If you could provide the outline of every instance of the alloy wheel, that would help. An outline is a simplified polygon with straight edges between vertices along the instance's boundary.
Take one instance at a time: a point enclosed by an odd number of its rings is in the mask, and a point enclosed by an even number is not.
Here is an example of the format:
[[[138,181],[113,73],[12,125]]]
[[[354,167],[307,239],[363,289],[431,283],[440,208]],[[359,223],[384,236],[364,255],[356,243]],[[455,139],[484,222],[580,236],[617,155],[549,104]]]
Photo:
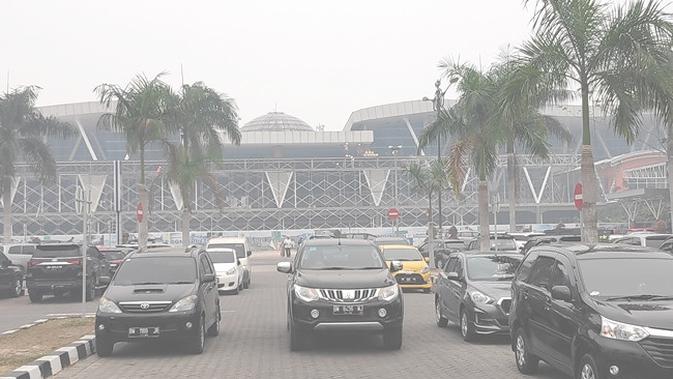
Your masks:
[[[438,323],[441,319],[441,315],[440,306],[438,301],[435,301],[435,311],[436,321],[438,321]]]
[[[519,367],[521,367],[525,366],[526,362],[526,358],[525,357],[526,353],[526,349],[525,342],[522,335],[518,335],[517,337],[516,344],[516,349],[515,351],[517,363],[518,363]]]
[[[595,379],[596,377],[593,368],[590,363],[585,363],[581,371],[581,379]]]
[[[15,281],[14,292],[15,296],[17,296],[17,297],[21,295],[23,288],[22,281],[18,279]]]
[[[465,312],[462,313],[461,322],[461,326],[460,324],[461,329],[461,333],[463,337],[467,336],[468,334],[468,324],[467,313]]]

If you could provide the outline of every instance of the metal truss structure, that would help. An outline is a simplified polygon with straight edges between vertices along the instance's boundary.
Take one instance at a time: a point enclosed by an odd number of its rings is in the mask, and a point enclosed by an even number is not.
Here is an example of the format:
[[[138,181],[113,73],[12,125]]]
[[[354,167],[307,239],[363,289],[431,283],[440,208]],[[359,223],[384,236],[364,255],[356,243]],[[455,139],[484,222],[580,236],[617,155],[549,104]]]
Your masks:
[[[349,157],[328,159],[257,160],[227,160],[213,166],[212,171],[219,182],[218,195],[209,187],[197,181],[193,207],[193,218],[190,227],[192,231],[232,231],[383,227],[391,225],[387,218],[387,209],[395,207],[401,211],[400,226],[422,226],[428,223],[426,196],[418,191],[403,169],[412,161],[428,161],[427,157]],[[12,205],[15,235],[79,234],[82,230],[81,201],[83,197],[91,202],[91,233],[116,233],[118,219],[123,232],[136,232],[135,215],[138,199],[137,183],[139,175],[139,164],[132,161],[60,162],[57,181],[42,185],[23,168],[14,186]],[[579,158],[573,155],[556,155],[545,161],[526,156],[518,156],[519,210],[538,215],[550,210],[572,210],[572,195]],[[152,232],[178,231],[182,202],[177,186],[173,185],[156,169],[164,164],[155,160],[146,164],[146,175],[151,196],[150,209],[146,210]],[[476,178],[468,173],[460,191],[447,191],[443,195],[445,224],[469,225],[477,222]],[[497,171],[490,184],[493,198],[498,198],[502,211],[506,213],[507,185],[506,157],[502,157]],[[121,164],[121,170],[114,167]]]

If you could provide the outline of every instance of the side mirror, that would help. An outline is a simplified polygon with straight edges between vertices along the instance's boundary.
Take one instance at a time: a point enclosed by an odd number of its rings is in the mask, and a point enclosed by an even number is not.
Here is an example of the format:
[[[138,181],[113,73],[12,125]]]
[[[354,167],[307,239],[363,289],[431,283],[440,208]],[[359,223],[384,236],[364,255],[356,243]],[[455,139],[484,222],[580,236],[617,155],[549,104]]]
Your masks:
[[[401,262],[397,261],[392,261],[390,265],[390,272],[394,273],[395,272],[401,271],[403,269],[403,265]]]
[[[572,302],[572,295],[569,287],[565,286],[556,286],[552,287],[551,292],[552,299],[557,300],[568,302]]]
[[[202,281],[207,283],[208,282],[214,282],[216,278],[217,277],[213,274],[207,274],[203,276]]]
[[[240,260],[238,259],[235,261],[237,262],[237,266],[240,266],[241,264]]]
[[[459,281],[461,280],[459,274],[456,272],[450,272],[446,274],[446,279],[448,280],[455,281]]]
[[[292,263],[290,262],[279,262],[277,265],[277,271],[284,273],[288,273],[288,274],[292,272]]]
[[[428,263],[430,262],[430,257],[425,257],[424,260],[427,264]]]
[[[250,251],[247,251],[247,255],[248,257],[252,255],[252,251],[248,250]]]

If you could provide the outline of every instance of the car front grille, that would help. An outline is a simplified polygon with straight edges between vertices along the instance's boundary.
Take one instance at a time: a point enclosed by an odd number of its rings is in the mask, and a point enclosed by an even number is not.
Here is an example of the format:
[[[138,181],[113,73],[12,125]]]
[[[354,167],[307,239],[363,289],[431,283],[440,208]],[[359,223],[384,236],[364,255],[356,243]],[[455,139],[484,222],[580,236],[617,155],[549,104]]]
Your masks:
[[[162,312],[167,310],[173,303],[169,301],[149,301],[145,302],[141,301],[133,301],[131,302],[120,302],[119,305],[122,311],[126,313],[149,313]]]
[[[499,305],[504,314],[509,314],[510,312],[511,302],[511,298],[501,298],[498,302]]]
[[[419,285],[426,284],[425,280],[423,278],[420,274],[404,274],[400,273],[395,276],[396,281],[400,284],[410,284]]]
[[[644,349],[652,358],[657,364],[665,368],[673,368],[673,339],[653,337],[649,337],[641,341],[640,344]]]
[[[378,289],[320,289],[320,294],[323,299],[334,302],[363,302],[371,300],[375,298],[378,294]]]

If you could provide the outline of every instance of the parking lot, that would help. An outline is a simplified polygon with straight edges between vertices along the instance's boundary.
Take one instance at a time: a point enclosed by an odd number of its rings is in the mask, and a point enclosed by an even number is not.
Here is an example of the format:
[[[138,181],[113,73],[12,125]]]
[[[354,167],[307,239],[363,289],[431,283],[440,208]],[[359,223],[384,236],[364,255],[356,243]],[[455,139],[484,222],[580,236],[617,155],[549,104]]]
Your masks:
[[[174,347],[155,344],[116,344],[113,357],[107,358],[91,357],[60,373],[58,378],[135,378],[196,378],[229,376],[239,378],[397,378],[420,377],[469,378],[524,378],[517,371],[507,339],[485,339],[473,344],[464,343],[455,327],[441,329],[436,326],[433,317],[433,298],[431,294],[405,293],[404,343],[401,350],[393,352],[382,350],[378,338],[361,336],[336,336],[321,339],[308,351],[290,353],[285,312],[285,275],[275,271],[275,263],[280,259],[275,252],[253,254],[254,275],[252,287],[236,296],[221,297],[223,314],[222,333],[217,337],[208,339],[205,352],[200,355],[189,355]],[[53,313],[61,312],[66,304],[48,304],[32,305],[22,298],[29,310],[32,306],[44,313],[53,307]],[[543,365],[537,378],[563,378],[560,374]],[[2,299],[0,304],[14,306],[15,299]],[[69,308],[74,309],[79,305],[71,303]]]

